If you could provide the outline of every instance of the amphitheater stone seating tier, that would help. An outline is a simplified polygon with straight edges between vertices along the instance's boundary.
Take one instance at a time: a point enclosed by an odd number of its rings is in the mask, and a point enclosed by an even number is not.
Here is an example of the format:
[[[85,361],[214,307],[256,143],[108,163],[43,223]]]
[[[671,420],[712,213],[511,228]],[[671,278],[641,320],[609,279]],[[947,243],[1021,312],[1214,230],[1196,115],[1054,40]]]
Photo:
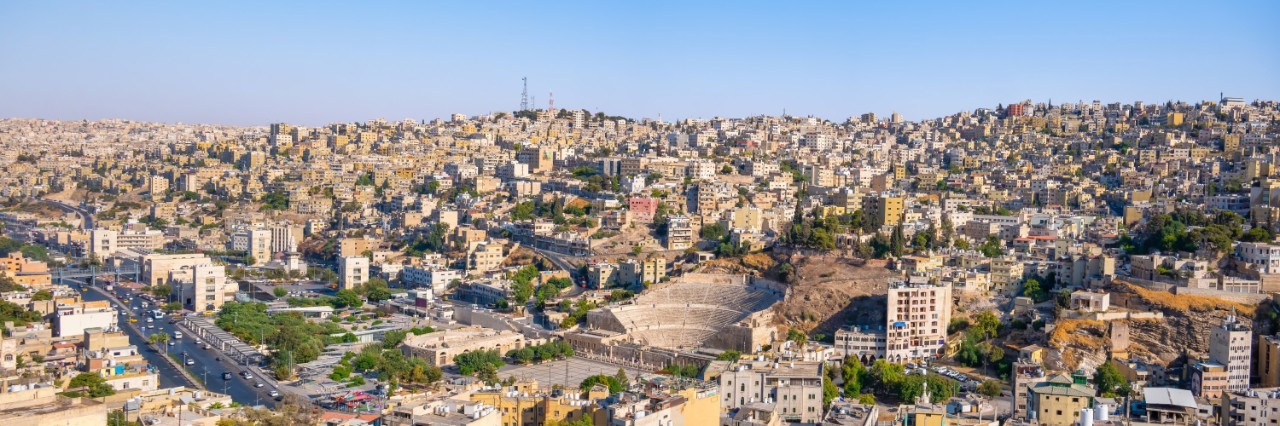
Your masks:
[[[746,279],[730,279],[717,282],[681,281],[652,288],[635,298],[632,304],[607,307],[588,315],[588,327],[612,331],[625,335],[625,340],[638,344],[666,348],[690,348],[702,346],[722,340],[717,338],[721,331],[749,317],[754,313],[768,308],[778,301],[781,296],[776,290],[751,286]]]

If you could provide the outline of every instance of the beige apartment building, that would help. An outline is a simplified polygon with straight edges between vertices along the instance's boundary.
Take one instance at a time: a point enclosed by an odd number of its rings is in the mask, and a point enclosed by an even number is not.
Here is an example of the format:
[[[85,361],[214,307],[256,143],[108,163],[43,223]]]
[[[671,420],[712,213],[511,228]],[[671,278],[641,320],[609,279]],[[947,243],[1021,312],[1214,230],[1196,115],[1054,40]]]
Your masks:
[[[1252,347],[1253,338],[1252,331],[1249,326],[1238,321],[1235,316],[1230,316],[1218,327],[1212,328],[1209,338],[1209,360],[1226,366],[1228,373],[1228,388],[1233,391],[1248,389],[1250,376]]]
[[[468,274],[482,274],[496,269],[500,267],[502,261],[505,257],[504,250],[501,244],[493,241],[478,242],[467,252],[466,270]]]
[[[153,250],[162,248],[164,244],[164,237],[162,232],[158,230],[127,230],[121,231],[105,229],[95,229],[90,231],[88,252],[102,260],[117,250],[136,248]]]
[[[226,280],[225,267],[208,263],[202,263],[191,265],[185,265],[170,271],[170,282],[184,307],[198,313],[209,311],[218,311],[226,301],[233,301],[239,286],[233,281]]]
[[[916,359],[931,359],[941,354],[946,347],[947,329],[950,321],[953,302],[951,286],[942,285],[922,284],[910,284],[900,281],[889,284],[886,309],[887,315],[885,346],[885,358],[891,362],[905,362]]]
[[[618,284],[625,287],[630,286],[636,286],[646,282],[651,284],[661,282],[666,276],[666,268],[665,259],[659,256],[655,256],[643,260],[627,259],[619,264],[617,270],[617,280]]]
[[[351,289],[358,285],[362,285],[367,282],[369,278],[370,261],[367,257],[356,255],[358,256],[349,256],[339,257],[338,261],[338,265],[340,285],[341,289]]]
[[[732,409],[761,402],[774,404],[774,411],[786,422],[815,423],[821,420],[824,412],[822,394],[823,372],[823,362],[799,362],[755,361],[745,360],[730,365],[719,377],[722,409]]]
[[[693,246],[695,239],[695,232],[693,228],[691,218],[681,215],[668,216],[667,239],[667,250],[683,250]]]

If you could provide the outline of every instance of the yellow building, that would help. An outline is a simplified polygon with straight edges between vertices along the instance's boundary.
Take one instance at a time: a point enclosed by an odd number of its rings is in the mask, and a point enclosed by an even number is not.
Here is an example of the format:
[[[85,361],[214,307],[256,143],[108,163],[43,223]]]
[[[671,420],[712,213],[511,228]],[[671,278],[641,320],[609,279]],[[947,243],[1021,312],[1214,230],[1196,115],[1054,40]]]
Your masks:
[[[502,416],[502,425],[541,425],[558,422],[570,422],[592,417],[595,411],[595,405],[590,402],[608,397],[608,391],[598,387],[580,395],[573,394],[555,398],[548,393],[539,391],[537,382],[532,380],[519,381],[514,385],[497,389],[477,391],[471,394],[470,401],[494,406]]]
[[[1166,120],[1167,125],[1172,126],[1180,126],[1184,124],[1185,114],[1183,113],[1174,112],[1167,115]]]
[[[1034,411],[1036,417],[1042,425],[1051,426],[1074,426],[1079,419],[1081,409],[1092,407],[1096,390],[1087,385],[1087,380],[1083,374],[1078,373],[1074,376],[1061,374],[1028,389],[1029,411]]]
[[[19,252],[15,251],[4,257],[0,257],[0,276],[5,276],[10,278],[17,284],[27,287],[39,288],[48,287],[51,283],[51,275],[45,262],[32,261],[27,259]]]
[[[902,217],[904,209],[904,198],[896,196],[876,195],[863,198],[862,208],[864,213],[875,226],[892,225],[897,225],[900,221]]]

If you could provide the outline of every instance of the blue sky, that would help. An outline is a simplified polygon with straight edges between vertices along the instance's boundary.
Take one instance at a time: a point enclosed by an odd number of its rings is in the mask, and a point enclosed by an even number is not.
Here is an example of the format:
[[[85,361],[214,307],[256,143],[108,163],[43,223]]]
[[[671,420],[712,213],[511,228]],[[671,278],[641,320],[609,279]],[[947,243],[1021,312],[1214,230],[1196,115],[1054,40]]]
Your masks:
[[[113,2],[0,2],[0,116],[75,119],[117,118],[250,125],[281,121],[312,125],[375,118],[430,119],[458,112],[470,115],[517,109],[524,75],[540,108],[554,91],[557,106],[637,117],[683,118],[787,113],[838,119],[867,112],[883,115],[896,111],[913,120],[1023,100],[1152,102],[1215,99],[1220,91],[1249,99],[1280,99],[1280,1],[869,2],[483,2]]]

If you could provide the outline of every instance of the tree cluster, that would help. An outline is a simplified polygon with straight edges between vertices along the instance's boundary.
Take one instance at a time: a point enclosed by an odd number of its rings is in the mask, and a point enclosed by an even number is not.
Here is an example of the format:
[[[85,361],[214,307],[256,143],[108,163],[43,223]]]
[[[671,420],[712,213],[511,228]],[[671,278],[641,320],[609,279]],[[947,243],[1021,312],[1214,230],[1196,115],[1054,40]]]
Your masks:
[[[523,348],[510,350],[506,354],[507,357],[521,364],[540,363],[544,361],[561,359],[572,356],[574,351],[571,345],[564,341],[554,341],[540,345],[530,346]]]

